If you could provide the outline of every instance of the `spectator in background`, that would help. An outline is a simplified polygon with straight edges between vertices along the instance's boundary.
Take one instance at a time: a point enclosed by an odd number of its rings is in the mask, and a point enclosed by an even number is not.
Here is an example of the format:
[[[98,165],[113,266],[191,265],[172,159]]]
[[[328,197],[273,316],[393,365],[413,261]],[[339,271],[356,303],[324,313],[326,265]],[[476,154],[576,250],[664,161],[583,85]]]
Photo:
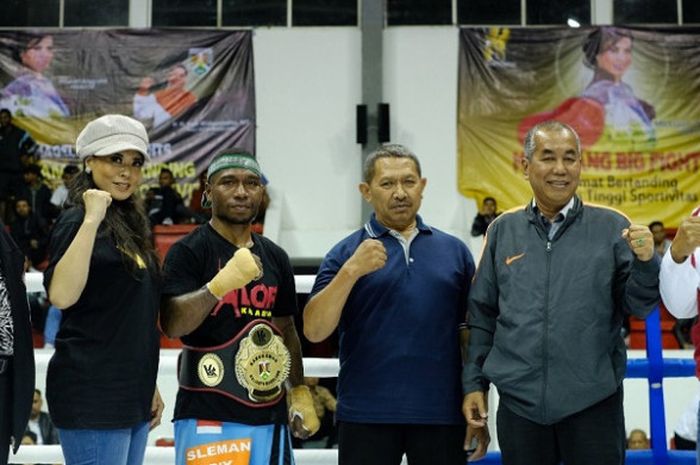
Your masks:
[[[698,408],[700,404],[700,394],[696,394],[690,402],[689,402],[676,423],[674,430],[674,441],[675,449],[680,450],[696,450],[697,444],[698,416]]]
[[[35,389],[33,399],[32,408],[27,428],[31,432],[36,435],[35,444],[42,445],[46,445],[59,444],[59,437],[57,429],[54,426],[48,413],[42,411],[43,402],[42,393],[39,389]]]
[[[170,225],[183,222],[191,217],[190,211],[189,213],[185,207],[181,196],[173,187],[175,180],[174,176],[171,170],[167,168],[162,168],[159,175],[159,187],[149,189],[146,198],[146,206],[151,225],[163,224]]]
[[[631,431],[627,440],[627,449],[632,450],[641,450],[650,449],[650,442],[647,436],[646,432],[640,429],[635,429]]]
[[[36,445],[38,444],[37,440],[38,440],[37,436],[34,432],[30,431],[25,431],[22,440],[21,444],[24,445]],[[30,465],[32,464],[28,464],[26,465]]]
[[[334,417],[337,403],[336,399],[328,388],[319,385],[319,377],[305,377],[304,382],[309,388],[313,401],[316,414],[319,419],[321,425],[317,433],[304,440],[297,440],[296,443],[302,448],[318,448],[318,444],[322,448],[331,448],[337,441],[334,421]]]
[[[8,109],[4,108],[0,110],[0,215],[7,224],[12,217],[12,201],[24,184],[22,175],[23,171],[22,155],[36,152],[37,145],[27,132],[12,124],[12,115]]]
[[[671,245],[671,240],[667,238],[666,231],[664,224],[660,221],[654,221],[648,225],[652,233],[654,241],[655,250],[660,257],[664,257],[663,256]]]
[[[479,212],[474,219],[471,230],[471,236],[476,237],[484,235],[490,223],[501,213],[497,211],[497,201],[492,197],[486,197],[482,202],[482,206]]]
[[[207,172],[203,171],[198,177],[199,185],[192,193],[189,206],[189,209],[192,214],[193,223],[202,224],[208,222],[211,217],[211,209],[204,207],[203,199],[206,188],[207,176]]]
[[[270,197],[266,189],[264,193],[263,192],[263,197],[258,213],[254,219],[252,224],[252,228],[254,232],[262,235],[264,231],[264,224],[266,213],[271,201]],[[266,180],[263,180],[264,185],[267,186]]]
[[[80,171],[77,165],[68,164],[64,166],[62,176],[62,184],[55,189],[50,200],[51,204],[59,211],[63,209],[68,198],[69,190],[68,185],[71,179],[73,179]]]
[[[697,317],[683,319],[685,318],[677,318],[673,327],[673,333],[681,349],[692,349],[694,346],[692,340],[692,328],[697,321]]]
[[[25,167],[23,171],[24,181],[24,185],[19,192],[18,197],[27,199],[31,208],[31,212],[47,224],[51,224],[52,220],[56,217],[57,210],[51,202],[52,192],[48,185],[44,184],[40,166],[33,164]]]
[[[37,445],[37,437],[35,433],[31,431],[25,431],[22,437],[21,444],[24,445]],[[28,464],[21,464],[24,465],[35,465],[31,463],[26,463]]]
[[[24,198],[17,198],[15,206],[15,220],[10,226],[10,230],[13,238],[30,262],[30,266],[35,268],[46,259],[48,240],[48,225],[46,221],[34,214],[28,200]]]

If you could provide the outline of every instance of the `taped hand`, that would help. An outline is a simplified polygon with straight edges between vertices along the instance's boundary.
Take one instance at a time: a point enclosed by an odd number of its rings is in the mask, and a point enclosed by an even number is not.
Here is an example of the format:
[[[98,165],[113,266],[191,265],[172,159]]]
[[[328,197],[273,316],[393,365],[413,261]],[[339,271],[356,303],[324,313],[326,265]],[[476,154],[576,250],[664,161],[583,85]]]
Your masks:
[[[246,248],[240,248],[235,252],[233,256],[206,285],[211,293],[220,300],[230,291],[236,289],[241,288],[260,275],[261,269],[258,265],[252,253]]]

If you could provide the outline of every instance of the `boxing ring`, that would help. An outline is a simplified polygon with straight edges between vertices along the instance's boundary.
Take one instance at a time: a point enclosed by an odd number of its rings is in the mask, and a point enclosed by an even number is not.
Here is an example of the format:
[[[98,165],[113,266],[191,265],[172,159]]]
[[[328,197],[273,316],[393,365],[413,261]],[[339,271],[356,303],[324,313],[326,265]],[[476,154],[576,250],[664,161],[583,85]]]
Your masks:
[[[650,423],[649,427],[652,449],[641,451],[627,451],[626,465],[696,465],[696,451],[683,451],[669,450],[666,429],[663,382],[664,378],[695,377],[695,362],[691,359],[662,358],[661,328],[659,310],[657,309],[646,319],[646,358],[628,360],[626,378],[648,379]],[[65,462],[59,445],[48,446],[22,446],[17,455],[10,455],[10,463],[23,464],[46,463],[56,464]],[[328,465],[337,463],[337,449],[296,449],[295,453],[296,463],[300,465]],[[327,377],[337,377],[339,366],[337,359],[304,358],[304,370],[308,376]],[[145,465],[169,465],[174,463],[174,447],[164,447],[148,446],[146,452]],[[43,290],[40,273],[27,273],[27,292],[39,292]],[[314,276],[303,275],[295,277],[298,293],[309,293],[313,282]],[[476,463],[487,465],[501,465],[500,451],[487,452],[486,457]],[[161,369],[175,371],[176,356],[161,358]],[[47,364],[51,353],[38,353],[36,365]]]

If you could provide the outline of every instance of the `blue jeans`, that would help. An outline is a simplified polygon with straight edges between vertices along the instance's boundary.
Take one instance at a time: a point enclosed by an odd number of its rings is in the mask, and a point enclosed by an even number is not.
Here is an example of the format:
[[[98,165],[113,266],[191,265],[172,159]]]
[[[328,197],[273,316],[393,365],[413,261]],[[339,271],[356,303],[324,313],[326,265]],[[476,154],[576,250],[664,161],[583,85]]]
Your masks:
[[[59,437],[66,465],[143,465],[145,450],[149,428],[148,421],[131,428],[99,430],[89,429],[59,429]]]

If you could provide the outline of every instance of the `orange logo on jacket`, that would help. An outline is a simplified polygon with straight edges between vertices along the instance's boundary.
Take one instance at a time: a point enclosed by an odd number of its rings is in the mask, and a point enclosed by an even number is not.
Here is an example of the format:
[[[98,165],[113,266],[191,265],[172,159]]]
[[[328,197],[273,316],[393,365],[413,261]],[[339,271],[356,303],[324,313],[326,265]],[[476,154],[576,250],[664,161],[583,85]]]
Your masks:
[[[510,265],[515,261],[521,258],[525,255],[525,253],[521,253],[521,254],[508,257],[505,260],[505,264],[509,266]]]

